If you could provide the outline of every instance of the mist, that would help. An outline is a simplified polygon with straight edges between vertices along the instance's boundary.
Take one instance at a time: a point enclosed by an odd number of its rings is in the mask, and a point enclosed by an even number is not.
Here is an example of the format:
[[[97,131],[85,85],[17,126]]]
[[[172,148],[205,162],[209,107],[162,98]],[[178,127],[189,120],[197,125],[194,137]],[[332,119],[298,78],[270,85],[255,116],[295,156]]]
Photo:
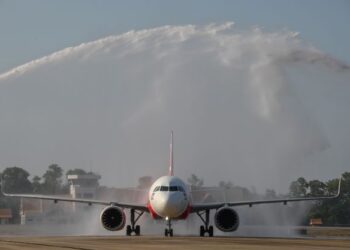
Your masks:
[[[172,129],[175,136],[175,174],[185,179],[193,173],[204,179],[205,185],[216,185],[222,180],[231,181],[236,185],[256,188],[262,192],[267,188],[273,188],[279,193],[287,192],[290,182],[300,176],[324,179],[333,178],[348,169],[350,143],[348,107],[350,103],[350,66],[302,41],[297,32],[287,31],[267,32],[259,28],[240,30],[229,22],[222,24],[171,26],[129,32],[70,47],[22,65],[0,75],[0,163],[2,167],[19,166],[34,174],[40,174],[52,163],[56,163],[65,169],[81,168],[101,173],[103,185],[119,187],[135,187],[138,177],[148,175],[157,177],[167,173],[169,136]]]

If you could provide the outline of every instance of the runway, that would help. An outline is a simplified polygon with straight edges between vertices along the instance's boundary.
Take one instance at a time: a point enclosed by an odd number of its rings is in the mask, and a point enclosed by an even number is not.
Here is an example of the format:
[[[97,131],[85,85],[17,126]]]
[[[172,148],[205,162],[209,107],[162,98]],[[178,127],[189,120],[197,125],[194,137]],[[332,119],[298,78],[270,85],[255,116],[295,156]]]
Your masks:
[[[212,238],[188,237],[174,237],[172,238],[148,236],[133,237],[113,236],[76,236],[72,237],[0,237],[0,250],[10,249],[14,250],[21,249],[64,249],[93,250],[132,249],[141,250],[150,249],[155,250],[160,249],[175,250],[201,250],[236,249],[253,250],[257,249],[261,250],[276,249],[294,250],[313,249],[327,250],[342,249],[350,249],[350,240],[340,239],[305,239],[257,238],[216,237]]]

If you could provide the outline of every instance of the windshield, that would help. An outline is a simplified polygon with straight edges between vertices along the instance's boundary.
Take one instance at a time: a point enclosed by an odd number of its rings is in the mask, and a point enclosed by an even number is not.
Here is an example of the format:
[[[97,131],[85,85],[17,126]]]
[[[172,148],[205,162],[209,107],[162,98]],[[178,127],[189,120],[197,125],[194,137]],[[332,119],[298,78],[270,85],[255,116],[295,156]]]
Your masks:
[[[153,192],[162,191],[178,192],[177,191],[185,192],[184,188],[180,186],[158,186],[153,190]]]

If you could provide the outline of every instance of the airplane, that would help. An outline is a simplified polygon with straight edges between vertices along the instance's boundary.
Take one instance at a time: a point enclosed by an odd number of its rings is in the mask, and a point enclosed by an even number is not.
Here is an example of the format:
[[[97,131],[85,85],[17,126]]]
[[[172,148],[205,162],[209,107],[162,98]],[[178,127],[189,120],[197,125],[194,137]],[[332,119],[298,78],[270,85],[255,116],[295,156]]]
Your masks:
[[[232,232],[238,229],[239,223],[239,214],[231,207],[242,206],[250,206],[261,204],[282,203],[285,205],[290,202],[307,201],[334,199],[340,197],[341,177],[339,179],[338,190],[337,194],[333,196],[294,198],[290,198],[267,200],[243,201],[206,203],[196,203],[192,201],[190,190],[184,181],[174,175],[173,140],[173,131],[171,134],[169,168],[168,175],[158,178],[150,188],[148,195],[148,200],[147,204],[139,204],[123,203],[115,201],[107,201],[88,199],[77,199],[54,196],[25,194],[12,194],[4,193],[1,187],[2,194],[9,197],[29,198],[32,199],[53,200],[55,204],[59,201],[84,203],[90,205],[94,204],[106,206],[102,211],[100,215],[100,219],[103,226],[106,230],[113,231],[118,231],[124,229],[126,222],[126,215],[124,210],[128,209],[130,212],[130,223],[126,227],[126,235],[129,236],[133,234],[137,236],[141,235],[140,225],[136,224],[144,213],[149,213],[153,219],[161,220],[165,220],[167,225],[163,235],[171,237],[173,236],[172,220],[186,220],[190,214],[196,213],[204,224],[200,226],[199,235],[203,238],[206,234],[210,237],[213,237],[213,227],[210,223],[210,211],[215,209],[214,221],[216,228],[223,232]]]

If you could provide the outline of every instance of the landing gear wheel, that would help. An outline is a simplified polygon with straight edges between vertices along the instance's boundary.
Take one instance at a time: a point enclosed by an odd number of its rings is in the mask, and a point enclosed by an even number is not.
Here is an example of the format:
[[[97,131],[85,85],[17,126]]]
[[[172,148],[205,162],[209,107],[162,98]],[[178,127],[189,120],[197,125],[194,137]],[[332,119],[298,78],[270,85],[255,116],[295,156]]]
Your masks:
[[[167,236],[173,237],[173,231],[172,227],[171,220],[167,220],[167,227],[164,232],[164,235]]]
[[[213,237],[213,226],[209,226],[209,230],[208,231],[209,237]]]
[[[208,210],[202,211],[197,212],[197,214],[200,218],[204,224],[205,225],[200,226],[200,237],[204,237],[207,232],[209,237],[213,237],[213,226],[209,226],[210,212],[209,208]]]
[[[164,234],[164,236],[168,237],[167,236],[173,237],[173,229],[165,229]]]
[[[129,236],[131,235],[132,231],[132,230],[130,225],[127,225],[126,230],[126,235]]]
[[[136,236],[140,236],[140,225],[137,225],[135,228],[135,232]]]
[[[133,233],[135,233],[136,236],[139,236],[140,234],[140,225],[136,225],[136,224],[139,219],[143,214],[145,212],[141,211],[141,212],[134,210],[136,209],[131,209],[130,212],[130,219],[131,225],[128,225],[126,229],[126,235],[129,236]],[[135,215],[136,213],[136,217]]]
[[[200,226],[200,237],[204,237],[205,232],[204,227],[205,226]]]

